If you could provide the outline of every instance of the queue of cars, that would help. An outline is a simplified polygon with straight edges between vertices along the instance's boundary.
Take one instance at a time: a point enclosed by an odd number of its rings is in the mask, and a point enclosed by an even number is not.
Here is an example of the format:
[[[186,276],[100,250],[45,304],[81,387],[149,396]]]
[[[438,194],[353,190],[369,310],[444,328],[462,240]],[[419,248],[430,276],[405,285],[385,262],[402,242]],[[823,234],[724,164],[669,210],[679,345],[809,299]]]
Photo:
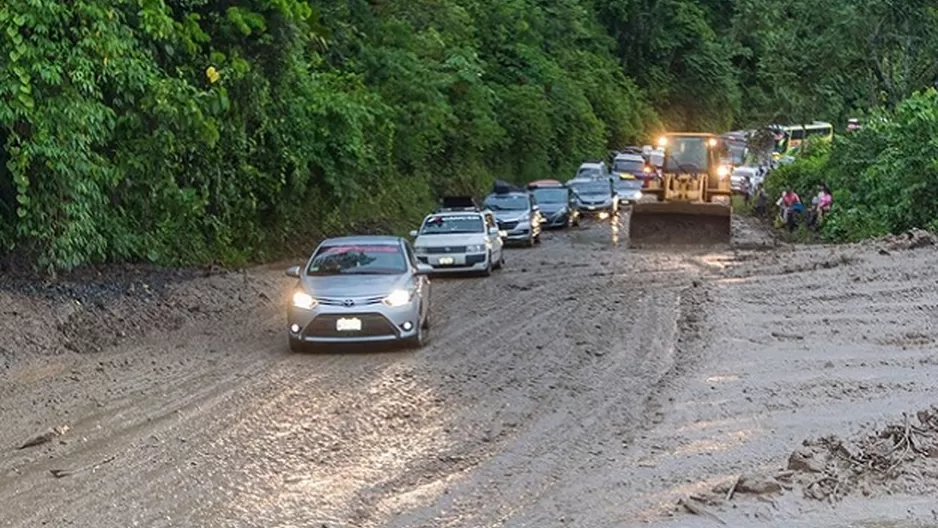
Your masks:
[[[517,244],[529,247],[540,244],[542,229],[579,225],[579,199],[573,189],[554,180],[540,180],[522,188],[499,181],[480,206],[469,196],[445,196],[438,208],[423,219],[419,229],[409,232],[414,241],[394,236],[350,236],[325,240],[316,248],[304,266],[294,266],[287,270],[287,276],[297,279],[287,310],[288,339],[291,350],[302,351],[343,343],[396,343],[418,348],[425,344],[430,325],[430,275],[475,274],[487,276],[504,265],[506,245]]]
[[[410,232],[411,240],[394,236],[349,236],[325,240],[315,249],[305,265],[291,267],[286,274],[297,280],[286,312],[290,348],[295,351],[341,343],[397,342],[413,347],[423,347],[430,325],[430,275],[469,274],[488,276],[505,265],[505,248],[512,244],[533,247],[540,243],[543,229],[579,226],[583,216],[605,217],[616,214],[624,204],[637,202],[649,171],[640,153],[624,152],[616,156],[611,167],[604,162],[589,162],[581,165],[574,178],[565,183],[555,180],[538,180],[521,187],[498,180],[480,206],[469,196],[445,196],[438,208],[423,219],[419,228]]]

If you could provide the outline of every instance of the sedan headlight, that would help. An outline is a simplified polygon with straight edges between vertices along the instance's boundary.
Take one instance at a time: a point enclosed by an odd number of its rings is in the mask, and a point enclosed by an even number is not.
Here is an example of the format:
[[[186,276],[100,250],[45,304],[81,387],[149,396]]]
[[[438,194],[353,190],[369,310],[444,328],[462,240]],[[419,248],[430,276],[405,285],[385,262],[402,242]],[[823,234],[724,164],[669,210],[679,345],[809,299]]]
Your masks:
[[[399,307],[408,304],[413,299],[413,291],[403,290],[395,290],[383,300],[384,304],[391,307]]]
[[[292,302],[293,306],[303,309],[309,310],[316,306],[317,302],[312,296],[302,291],[298,291],[293,294]]]
[[[470,245],[466,247],[466,251],[469,253],[478,253],[483,252],[487,249],[485,245]]]

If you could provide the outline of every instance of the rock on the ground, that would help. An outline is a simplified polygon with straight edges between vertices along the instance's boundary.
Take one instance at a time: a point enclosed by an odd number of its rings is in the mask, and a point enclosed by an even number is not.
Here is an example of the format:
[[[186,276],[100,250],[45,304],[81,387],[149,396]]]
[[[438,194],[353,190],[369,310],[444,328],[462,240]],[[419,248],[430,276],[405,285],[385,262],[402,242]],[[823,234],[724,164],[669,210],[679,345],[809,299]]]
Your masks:
[[[788,463],[788,469],[795,471],[802,472],[819,473],[823,472],[827,464],[827,457],[823,452],[807,447],[803,447],[796,450],[790,455]]]
[[[774,479],[758,475],[744,475],[739,481],[736,487],[736,491],[740,493],[756,494],[759,495],[782,492],[782,488],[779,482]]]

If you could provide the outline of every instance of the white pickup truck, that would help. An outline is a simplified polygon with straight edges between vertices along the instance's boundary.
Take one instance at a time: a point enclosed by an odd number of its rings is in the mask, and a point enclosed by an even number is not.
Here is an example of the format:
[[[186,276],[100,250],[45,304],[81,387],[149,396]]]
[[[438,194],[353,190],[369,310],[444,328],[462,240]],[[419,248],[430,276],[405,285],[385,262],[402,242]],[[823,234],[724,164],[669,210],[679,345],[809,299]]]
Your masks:
[[[411,231],[410,235],[415,238],[414,247],[418,261],[433,267],[434,273],[479,273],[485,276],[490,275],[493,269],[500,269],[504,262],[503,241],[493,213],[479,208],[468,198],[468,204],[454,206],[452,199],[444,201],[444,205],[434,213],[425,217],[419,230]]]

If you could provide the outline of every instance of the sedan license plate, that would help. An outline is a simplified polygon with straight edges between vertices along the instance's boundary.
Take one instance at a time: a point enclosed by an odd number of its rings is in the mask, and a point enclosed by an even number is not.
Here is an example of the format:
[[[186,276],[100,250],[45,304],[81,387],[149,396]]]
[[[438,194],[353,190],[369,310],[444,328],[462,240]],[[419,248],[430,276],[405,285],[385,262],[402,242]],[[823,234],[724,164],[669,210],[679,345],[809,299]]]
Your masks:
[[[453,257],[443,257],[438,260],[440,265],[451,265],[455,262]]]
[[[589,206],[588,209],[590,210],[594,210],[597,208],[594,206]]]
[[[336,327],[337,331],[361,331],[362,327],[362,323],[361,319],[357,318],[341,318],[336,321]]]

